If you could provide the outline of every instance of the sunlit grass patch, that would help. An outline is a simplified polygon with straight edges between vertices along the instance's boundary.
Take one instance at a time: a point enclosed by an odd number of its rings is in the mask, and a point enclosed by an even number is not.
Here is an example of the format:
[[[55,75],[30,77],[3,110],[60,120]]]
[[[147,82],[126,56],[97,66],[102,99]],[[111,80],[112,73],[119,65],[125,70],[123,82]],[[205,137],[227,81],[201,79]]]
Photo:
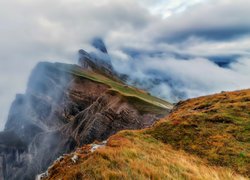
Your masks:
[[[208,160],[210,164],[229,167],[240,173],[250,176],[250,127],[249,129],[250,121],[250,90],[240,91],[220,94],[192,99],[181,103],[173,113],[168,117],[162,120],[151,129],[150,128],[147,132],[157,139],[165,143],[169,144],[178,149],[182,149],[188,152],[199,156]]]

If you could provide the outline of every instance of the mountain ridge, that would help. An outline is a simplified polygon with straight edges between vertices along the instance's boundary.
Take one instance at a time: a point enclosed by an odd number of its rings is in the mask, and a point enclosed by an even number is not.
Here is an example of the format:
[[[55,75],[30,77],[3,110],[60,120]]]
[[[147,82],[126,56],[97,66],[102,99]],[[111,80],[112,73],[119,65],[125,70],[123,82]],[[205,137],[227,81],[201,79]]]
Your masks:
[[[96,140],[101,141],[106,139],[117,132],[124,129],[141,129],[149,126],[154,122],[168,113],[172,109],[172,105],[169,103],[154,97],[143,91],[125,84],[114,73],[110,74],[102,64],[95,64],[96,60],[90,55],[88,60],[83,66],[55,63],[42,62],[37,65],[31,74],[25,94],[18,95],[12,105],[4,131],[0,134],[0,138],[6,141],[0,141],[0,156],[2,157],[0,163],[5,168],[1,169],[2,179],[34,179],[36,175],[44,171],[56,158],[65,153],[69,153],[82,145],[94,142]],[[24,146],[13,147],[6,143],[11,136],[15,139],[19,139]],[[89,61],[96,67],[89,69],[88,66]],[[102,59],[97,60],[102,62]]]

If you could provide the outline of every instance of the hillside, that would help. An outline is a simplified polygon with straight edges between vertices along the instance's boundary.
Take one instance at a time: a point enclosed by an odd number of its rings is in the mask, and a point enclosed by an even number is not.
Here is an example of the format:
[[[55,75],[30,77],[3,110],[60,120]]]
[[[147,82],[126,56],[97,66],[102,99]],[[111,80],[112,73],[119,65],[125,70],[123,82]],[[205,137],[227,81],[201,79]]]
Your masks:
[[[250,177],[250,90],[241,90],[243,91],[229,92],[224,92],[219,94],[193,99],[179,103],[171,115],[157,124],[151,129],[146,132],[162,142],[170,144],[177,149],[182,149],[188,152],[199,156],[208,160],[209,163],[213,165],[223,166],[231,168],[238,172]]]
[[[250,177],[250,131],[249,127],[250,121],[250,90],[244,90],[233,92],[224,92],[219,94],[192,99],[179,103],[174,109],[171,114],[150,128],[138,131],[123,131],[109,138],[107,142],[93,144],[84,146],[73,153],[62,157],[51,166],[46,173],[42,175],[45,179],[209,179],[244,179],[244,177]]]

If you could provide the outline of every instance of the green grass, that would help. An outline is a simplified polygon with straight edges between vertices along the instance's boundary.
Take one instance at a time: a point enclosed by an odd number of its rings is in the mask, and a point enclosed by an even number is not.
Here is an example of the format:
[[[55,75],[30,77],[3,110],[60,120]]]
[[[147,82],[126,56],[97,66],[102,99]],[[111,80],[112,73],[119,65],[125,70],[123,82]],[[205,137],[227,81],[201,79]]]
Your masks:
[[[153,96],[142,90],[126,85],[121,82],[113,80],[103,75],[99,74],[95,72],[83,70],[79,66],[75,65],[63,64],[58,64],[57,66],[58,68],[76,76],[77,76],[91,80],[100,83],[104,84],[110,87],[110,91],[112,91],[117,92],[123,96],[128,98],[128,100],[133,101],[139,103],[144,100],[144,102],[152,107],[152,105],[155,106],[155,110],[159,111],[168,109],[172,109],[173,105],[172,104],[161,99]],[[149,108],[149,106],[145,105],[144,110]],[[138,99],[135,101],[133,100]]]
[[[229,167],[237,172],[250,177],[250,90],[244,90],[230,93],[223,93],[215,95],[193,99],[181,103],[170,116],[156,125],[147,132],[157,139],[165,143],[170,144],[177,149],[181,149],[206,159],[213,165]]]

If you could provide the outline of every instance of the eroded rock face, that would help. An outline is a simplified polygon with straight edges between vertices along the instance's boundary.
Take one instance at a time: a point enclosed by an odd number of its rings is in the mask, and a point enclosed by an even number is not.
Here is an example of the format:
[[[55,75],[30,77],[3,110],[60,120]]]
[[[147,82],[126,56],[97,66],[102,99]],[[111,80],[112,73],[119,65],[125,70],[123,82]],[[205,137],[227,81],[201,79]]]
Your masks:
[[[71,152],[80,146],[87,143],[91,143],[96,140],[101,141],[106,139],[111,135],[123,129],[137,129],[144,128],[152,124],[158,118],[158,114],[145,113],[141,113],[129,102],[117,93],[110,91],[108,86],[87,79],[74,76],[57,68],[57,64],[47,63],[40,63],[34,70],[32,74],[25,94],[17,96],[11,107],[8,120],[6,124],[4,132],[0,136],[0,175],[0,179],[11,179],[25,180],[34,179],[36,175],[45,171],[52,162],[62,154]],[[8,138],[13,138],[13,143],[9,144]]]
[[[156,114],[145,114],[141,115],[138,111],[121,96],[114,92],[107,91],[100,96],[93,104],[78,114],[71,123],[68,124],[63,128],[65,133],[70,134],[76,140],[79,145],[87,144],[91,143],[95,140],[102,141],[106,139],[110,136],[121,130],[126,129],[139,129],[144,128],[152,124],[156,119]]]

